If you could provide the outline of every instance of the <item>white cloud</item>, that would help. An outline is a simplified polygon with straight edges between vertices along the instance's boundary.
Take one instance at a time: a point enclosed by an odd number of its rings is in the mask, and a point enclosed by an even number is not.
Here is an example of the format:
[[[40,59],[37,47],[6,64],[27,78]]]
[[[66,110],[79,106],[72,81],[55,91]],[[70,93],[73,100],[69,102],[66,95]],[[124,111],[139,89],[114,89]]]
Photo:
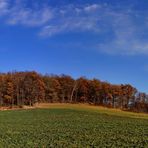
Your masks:
[[[94,4],[93,5],[81,6],[77,6],[77,7],[73,5],[69,5],[63,8],[58,9],[54,12],[56,12],[54,15],[56,19],[56,23],[55,21],[48,22],[50,23],[41,30],[40,35],[45,36],[50,36],[61,33],[70,32],[82,32],[89,31],[95,33],[100,32],[100,29],[98,25],[97,26],[97,21],[99,21],[100,17],[96,17],[97,14],[94,13],[98,12],[101,7],[99,6],[101,5]]]
[[[8,0],[0,0],[0,16],[6,14],[8,11],[8,7],[9,5]]]
[[[52,13],[49,8],[44,8],[40,10],[35,11],[31,9],[19,9],[19,11],[17,7],[16,7],[12,9],[11,10],[10,12],[12,13],[8,16],[7,23],[13,25],[14,25],[18,24],[30,26],[38,26],[43,25],[49,21],[52,17]]]
[[[110,41],[103,43],[98,44],[97,48],[103,52],[105,52],[109,54],[113,54],[128,55],[135,55],[144,54],[148,54],[148,40],[144,40],[146,39],[143,37],[144,32],[148,31],[148,26],[146,26],[146,18],[144,18],[142,26],[139,26],[137,22],[140,20],[136,19],[135,21],[134,14],[130,14],[123,12],[121,12],[117,14],[112,14],[112,21],[110,21],[110,23],[112,26],[112,32],[114,36],[115,37],[110,38]]]
[[[5,9],[7,6],[8,5],[6,0],[0,0],[0,10],[3,9]]]
[[[148,43],[141,41],[133,39],[127,40],[129,39],[122,38],[124,39],[117,39],[119,38],[115,39],[111,42],[104,44],[100,44],[97,46],[99,50],[101,50],[103,52],[110,54],[119,55],[117,54],[124,55],[135,55],[144,54],[148,54]]]
[[[65,18],[61,20],[60,20],[55,24],[48,25],[43,28],[40,33],[41,36],[50,36],[55,35],[60,33],[73,32],[84,32],[88,31],[95,32],[99,32],[100,30],[96,26],[95,20],[88,20],[90,19],[83,17],[79,18],[67,17],[69,18]]]
[[[93,5],[89,5],[85,7],[84,6],[84,10],[88,12],[94,11],[102,7],[101,5],[95,4],[91,4]]]
[[[47,6],[48,7],[40,7],[39,9],[29,8],[25,5],[25,1],[23,0],[19,1],[19,0],[10,1],[12,0],[0,0],[0,17],[3,17],[6,23],[10,25],[18,25],[35,26],[40,26],[45,24],[46,23],[53,17],[51,8]]]
[[[128,11],[124,10],[118,11],[118,12],[111,8],[107,7],[107,5],[102,5],[102,6],[94,4],[95,5],[87,5],[87,6],[71,8],[71,10],[65,8],[64,15],[57,17],[60,19],[55,23],[50,23],[50,25],[45,27],[41,32],[40,35],[46,36],[50,36],[61,33],[70,32],[75,31],[73,32],[78,32],[89,31],[93,33],[101,34],[105,33],[104,41],[103,43],[98,43],[96,46],[95,50],[110,54],[131,55],[144,54],[148,54],[148,40],[144,40],[143,38],[143,34],[146,30],[148,31],[147,21],[146,17],[141,18],[141,14],[138,14],[138,12],[134,11],[129,8],[127,8]],[[140,24],[137,23],[142,20],[143,22]],[[73,10],[72,12],[70,11]]]
[[[128,8],[128,11],[120,11],[116,12],[114,9],[110,8],[105,5],[100,6],[100,5],[95,4],[93,5],[89,5],[80,7],[77,7],[71,6],[70,10],[69,7],[65,8],[64,13],[61,15],[57,10],[56,22],[51,22],[41,30],[40,35],[45,36],[51,36],[62,33],[69,32],[78,32],[89,31],[93,33],[100,34],[105,34],[105,37],[101,37],[104,38],[104,42],[98,43],[96,46],[95,50],[96,50],[110,54],[132,55],[141,54],[148,54],[148,45],[147,41],[144,41],[142,37],[142,33],[144,32],[146,22],[144,19],[143,25],[142,27],[138,25],[137,21],[138,21],[136,13]],[[139,16],[140,18],[141,20],[141,16]]]
[[[59,7],[51,7],[47,5],[41,6],[37,8],[29,8],[24,5],[22,1],[16,1],[15,5],[10,5],[8,0],[0,0],[0,17],[5,16],[5,22],[9,25],[21,25],[35,27],[39,27],[40,30],[39,35],[42,36],[49,37],[63,33],[78,32],[89,32],[98,35],[98,43],[95,50],[110,54],[134,55],[139,54],[148,54],[148,39],[143,35],[147,36],[146,32],[148,32],[148,23],[146,15],[133,9],[128,6],[121,9],[117,9],[113,6],[110,6],[106,4],[95,4],[73,5],[67,5]],[[99,42],[100,33],[103,42]]]

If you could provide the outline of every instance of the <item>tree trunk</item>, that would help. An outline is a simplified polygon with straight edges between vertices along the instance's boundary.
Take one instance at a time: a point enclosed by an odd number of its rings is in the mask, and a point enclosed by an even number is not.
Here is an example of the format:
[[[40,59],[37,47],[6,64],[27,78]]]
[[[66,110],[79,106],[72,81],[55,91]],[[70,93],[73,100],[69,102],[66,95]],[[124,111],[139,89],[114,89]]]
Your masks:
[[[77,84],[77,82],[75,82],[74,86],[71,93],[70,102],[73,102],[73,98],[74,92],[76,88]]]

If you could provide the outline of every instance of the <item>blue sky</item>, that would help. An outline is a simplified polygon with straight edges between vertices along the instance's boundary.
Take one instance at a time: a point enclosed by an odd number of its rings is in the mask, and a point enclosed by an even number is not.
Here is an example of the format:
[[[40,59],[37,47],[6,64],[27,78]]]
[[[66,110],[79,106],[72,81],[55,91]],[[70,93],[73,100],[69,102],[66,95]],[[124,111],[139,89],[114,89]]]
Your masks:
[[[129,83],[133,85],[141,91],[144,91],[148,93],[148,81],[147,77],[148,73],[148,0],[0,0],[0,72],[6,72],[14,70],[20,71],[29,70],[35,70],[41,73],[68,74],[76,78],[80,76],[85,76],[89,78],[95,77],[102,80],[117,84],[124,83],[122,84]]]

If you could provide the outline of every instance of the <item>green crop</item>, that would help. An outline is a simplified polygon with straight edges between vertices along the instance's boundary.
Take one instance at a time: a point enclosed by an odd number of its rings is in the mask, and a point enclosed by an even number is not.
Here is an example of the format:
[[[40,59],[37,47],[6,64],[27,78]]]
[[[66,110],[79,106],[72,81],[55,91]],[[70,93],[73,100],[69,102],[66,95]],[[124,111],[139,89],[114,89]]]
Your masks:
[[[142,119],[111,115],[105,113],[97,112],[85,111],[73,109],[58,109],[40,109],[28,110],[12,111],[8,111],[0,112],[0,147],[5,148],[27,148],[31,147],[36,148],[40,147],[43,148],[47,147],[69,148],[67,147],[73,148],[78,147],[82,148],[91,147],[101,147],[99,148],[108,147],[118,147],[143,147],[148,148],[148,119]]]

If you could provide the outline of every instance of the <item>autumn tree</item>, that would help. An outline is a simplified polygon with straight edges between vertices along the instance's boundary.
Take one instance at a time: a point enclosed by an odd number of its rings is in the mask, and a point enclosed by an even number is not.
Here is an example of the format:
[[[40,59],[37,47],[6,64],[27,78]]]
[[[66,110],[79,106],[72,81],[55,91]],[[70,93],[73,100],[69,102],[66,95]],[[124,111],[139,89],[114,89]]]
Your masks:
[[[77,94],[77,101],[80,102],[89,102],[89,99],[88,101],[89,97],[89,80],[85,79],[87,78],[81,77],[77,80],[78,85]]]
[[[97,79],[93,79],[91,80],[84,77],[81,77],[76,80],[70,76],[66,75],[41,75],[34,71],[30,72],[19,72],[13,71],[15,72],[4,73],[0,73],[0,106],[6,105],[10,106],[17,105],[32,105],[38,102],[67,102],[74,103],[72,102],[88,103],[98,105],[103,105],[109,107],[116,107],[120,108],[133,110],[137,111],[148,112],[148,95],[144,93],[138,92],[132,85],[128,84],[115,85],[108,82],[103,82]]]
[[[4,104],[4,87],[5,89],[4,84],[4,80],[5,74],[2,74],[1,72],[0,77],[0,106],[3,106]]]
[[[45,86],[43,81],[40,75],[35,72],[27,72],[25,75],[24,79],[24,83],[25,103],[31,105],[32,105],[37,102],[40,102],[41,100],[44,101],[45,91]]]
[[[92,79],[94,80],[90,80],[89,83],[89,90],[88,88],[89,92],[89,102],[95,104],[99,104],[101,95],[100,96],[101,92],[101,86],[102,88],[101,83],[101,81],[96,79]]]
[[[60,97],[62,100],[62,102],[70,102],[71,98],[71,94],[75,83],[74,79],[70,76],[66,75],[62,75],[58,77],[57,78],[58,82],[59,81],[61,88]]]
[[[14,103],[14,97],[13,99],[14,95],[13,97],[14,93],[14,87],[12,79],[12,74],[11,73],[7,73],[9,74],[5,75],[4,88],[4,94],[3,98],[4,96],[4,101],[6,104],[10,104],[13,105]]]
[[[43,79],[45,86],[45,101],[50,102],[59,102],[60,101],[59,97],[61,90],[61,86],[58,80],[53,76],[52,76],[47,75],[43,77]]]

